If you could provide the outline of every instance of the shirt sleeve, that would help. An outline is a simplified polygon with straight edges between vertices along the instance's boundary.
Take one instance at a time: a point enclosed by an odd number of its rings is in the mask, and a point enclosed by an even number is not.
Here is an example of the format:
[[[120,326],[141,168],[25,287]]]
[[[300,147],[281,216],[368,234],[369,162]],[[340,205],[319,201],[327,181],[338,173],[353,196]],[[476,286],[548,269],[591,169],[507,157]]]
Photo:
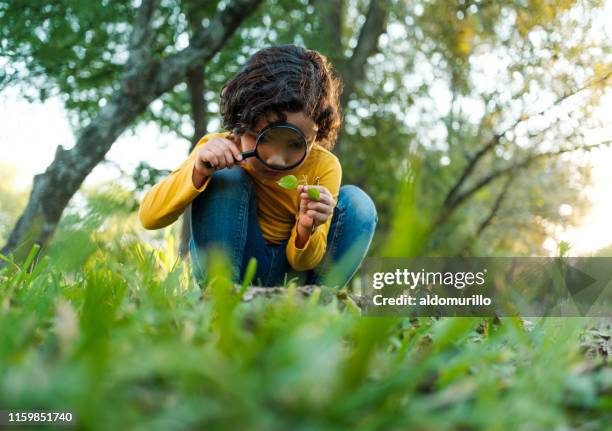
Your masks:
[[[302,248],[298,248],[295,244],[297,236],[297,226],[299,218],[299,211],[296,215],[296,220],[289,240],[286,247],[286,254],[288,262],[293,269],[297,271],[305,271],[315,268],[321,261],[325,253],[327,245],[327,237],[330,227],[333,214],[333,210],[325,223],[316,227],[316,228]],[[323,168],[322,174],[320,178],[319,185],[325,186],[329,190],[333,197],[335,203],[337,203],[341,180],[342,173],[341,166],[336,156],[328,158],[329,160]]]
[[[198,142],[187,159],[176,169],[149,190],[144,197],[140,205],[139,216],[142,226],[146,229],[158,229],[169,225],[177,220],[193,199],[206,189],[211,177],[208,177],[200,188],[196,188],[192,181],[193,168],[197,154],[203,144],[209,139],[210,135],[206,135]]]

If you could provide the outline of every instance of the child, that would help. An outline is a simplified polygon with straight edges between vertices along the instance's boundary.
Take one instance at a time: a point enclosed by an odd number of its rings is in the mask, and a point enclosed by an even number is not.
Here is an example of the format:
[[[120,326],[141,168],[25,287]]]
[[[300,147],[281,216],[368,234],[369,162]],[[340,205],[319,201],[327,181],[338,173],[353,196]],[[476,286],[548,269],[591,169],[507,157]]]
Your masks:
[[[240,280],[251,257],[257,258],[256,283],[265,286],[278,285],[295,276],[307,284],[322,284],[344,286],[356,272],[370,245],[377,221],[376,209],[368,195],[356,186],[346,185],[341,187],[341,166],[336,156],[331,153],[341,122],[339,108],[340,80],[333,72],[325,57],[315,51],[292,45],[284,45],[263,49],[254,54],[221,91],[221,114],[224,128],[232,132],[210,133],[201,138],[185,162],[150,190],[142,201],[139,214],[142,225],[148,229],[157,229],[172,224],[191,203],[191,229],[190,250],[195,279],[200,283],[205,279],[206,257],[210,246],[223,246],[232,261],[234,282]],[[298,127],[306,141],[305,156],[299,164],[287,171],[271,169],[263,158],[243,158],[242,152],[255,150],[257,136],[266,125],[287,124],[294,128]],[[285,175],[293,175],[307,182],[308,186],[299,185],[297,191],[280,187],[276,182]],[[318,188],[319,198],[309,197],[308,188]]]

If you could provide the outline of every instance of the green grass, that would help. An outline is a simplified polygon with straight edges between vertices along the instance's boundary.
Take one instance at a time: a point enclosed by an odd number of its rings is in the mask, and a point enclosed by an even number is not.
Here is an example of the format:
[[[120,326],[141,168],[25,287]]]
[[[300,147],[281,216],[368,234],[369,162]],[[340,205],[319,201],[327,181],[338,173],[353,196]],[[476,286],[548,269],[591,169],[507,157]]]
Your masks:
[[[459,430],[479,429],[502,430],[606,429],[612,426],[612,369],[606,360],[586,357],[580,347],[580,336],[588,322],[582,319],[541,319],[529,331],[516,319],[494,320],[465,318],[429,319],[363,318],[334,294],[324,291],[303,299],[290,284],[287,295],[244,303],[239,300],[243,289],[232,286],[223,274],[227,272],[222,259],[216,259],[211,270],[215,279],[204,293],[193,284],[188,268],[172,253],[155,250],[124,234],[122,240],[91,247],[75,268],[55,256],[44,257],[29,271],[11,264],[0,273],[0,406],[4,409],[73,409],[81,429],[123,429],[376,430],[380,429]]]
[[[131,202],[114,193],[90,196],[86,214],[67,213],[45,257],[35,262],[35,249],[24,264],[8,263],[0,272],[0,409],[45,410],[73,410],[80,429],[171,430],[175,429],[240,430],[568,430],[595,430],[612,428],[612,368],[603,343],[611,332],[588,331],[596,322],[583,319],[538,319],[528,330],[520,319],[432,318],[363,318],[345,293],[323,287],[304,299],[289,280],[286,295],[243,302],[241,298],[249,282],[234,287],[227,278],[228,268],[221,255],[210,259],[210,283],[204,292],[194,285],[188,265],[178,258],[171,228],[155,239],[155,250],[141,239]],[[424,219],[409,187],[397,204],[394,238],[384,250],[385,255],[419,255],[428,229],[415,221]]]

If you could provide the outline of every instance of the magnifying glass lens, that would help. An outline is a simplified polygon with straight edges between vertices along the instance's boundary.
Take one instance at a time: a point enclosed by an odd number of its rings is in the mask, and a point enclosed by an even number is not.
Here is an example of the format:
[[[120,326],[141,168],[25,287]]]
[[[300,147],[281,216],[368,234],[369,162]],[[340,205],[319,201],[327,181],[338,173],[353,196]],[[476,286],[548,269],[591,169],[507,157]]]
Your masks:
[[[271,127],[263,132],[259,139],[257,146],[257,156],[269,169],[286,170],[292,168],[301,162],[306,154],[307,146],[302,134],[297,131],[287,127]]]

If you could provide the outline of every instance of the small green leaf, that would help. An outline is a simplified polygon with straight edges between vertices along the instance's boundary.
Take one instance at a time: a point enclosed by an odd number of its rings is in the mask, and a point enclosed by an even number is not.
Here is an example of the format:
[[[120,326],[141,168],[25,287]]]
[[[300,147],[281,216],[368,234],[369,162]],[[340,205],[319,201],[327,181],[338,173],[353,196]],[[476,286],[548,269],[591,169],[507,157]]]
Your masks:
[[[286,189],[290,189],[293,190],[297,189],[298,181],[295,175],[289,175],[281,178],[277,183],[278,184],[282,187]]]
[[[251,284],[256,274],[257,262],[257,258],[251,257],[247,265],[243,279],[241,288],[239,294],[241,299],[248,288]]]
[[[320,190],[314,187],[308,187],[307,192],[310,199],[317,200],[317,202],[320,198]]]

